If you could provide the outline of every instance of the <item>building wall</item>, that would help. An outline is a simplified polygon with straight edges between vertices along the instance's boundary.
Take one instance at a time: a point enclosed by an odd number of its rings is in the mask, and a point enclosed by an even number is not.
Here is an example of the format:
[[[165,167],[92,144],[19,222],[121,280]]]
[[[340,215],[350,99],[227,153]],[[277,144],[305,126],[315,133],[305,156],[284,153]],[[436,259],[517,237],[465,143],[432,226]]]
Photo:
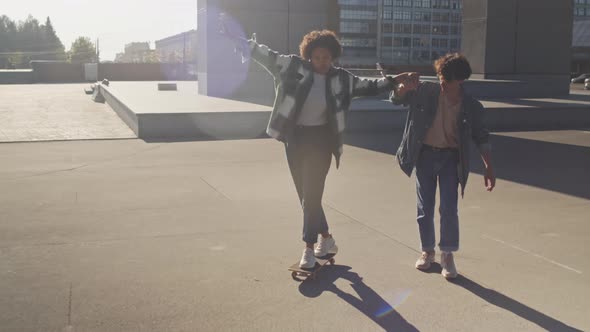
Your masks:
[[[310,0],[198,0],[198,32],[199,36],[198,59],[199,93],[204,95],[252,101],[268,104],[272,104],[274,100],[274,82],[271,76],[254,61],[243,61],[234,51],[235,47],[230,39],[219,34],[219,17],[222,12],[233,32],[246,38],[256,33],[257,41],[268,46],[281,54],[298,54],[302,37],[311,30],[329,28],[333,20],[329,11],[335,7],[331,4],[337,0],[313,0],[313,7]]]
[[[177,62],[196,63],[198,42],[198,35],[196,30],[191,30],[186,32],[185,32],[159,40],[155,42],[155,48],[162,62]]]

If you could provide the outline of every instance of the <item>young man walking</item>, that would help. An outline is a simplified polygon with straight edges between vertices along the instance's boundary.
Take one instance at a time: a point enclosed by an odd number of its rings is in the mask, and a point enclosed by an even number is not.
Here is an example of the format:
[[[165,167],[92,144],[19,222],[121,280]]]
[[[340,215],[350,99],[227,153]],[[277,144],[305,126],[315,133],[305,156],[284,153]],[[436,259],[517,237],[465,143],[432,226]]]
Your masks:
[[[422,254],[416,263],[416,269],[427,270],[435,260],[435,229],[434,225],[436,188],[438,183],[440,197],[440,242],[442,274],[447,279],[455,278],[457,274],[453,253],[459,249],[458,193],[459,185],[463,196],[469,173],[469,140],[476,144],[485,166],[484,178],[486,189],[491,192],[495,186],[495,175],[492,167],[489,134],[483,123],[483,105],[465,93],[461,84],[471,76],[471,69],[466,57],[453,52],[442,57],[434,63],[439,82],[420,82],[418,73],[408,73],[399,77],[397,85],[391,95],[391,101],[395,104],[404,104],[410,107],[403,138],[397,153],[397,158],[402,170],[409,176],[416,169],[417,214]]]

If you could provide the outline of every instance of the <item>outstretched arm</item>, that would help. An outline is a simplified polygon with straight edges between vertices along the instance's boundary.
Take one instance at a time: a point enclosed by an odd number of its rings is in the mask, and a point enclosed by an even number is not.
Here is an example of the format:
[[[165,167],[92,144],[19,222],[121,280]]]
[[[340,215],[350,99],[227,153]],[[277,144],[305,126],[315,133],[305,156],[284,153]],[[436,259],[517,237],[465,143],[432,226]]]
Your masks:
[[[256,34],[253,34],[251,39],[244,38],[234,33],[228,27],[223,16],[220,16],[220,33],[230,39],[234,44],[237,52],[241,54],[243,61],[245,61],[250,58],[254,60],[269,72],[271,75],[276,76],[281,69],[289,64],[293,57],[277,53],[279,52],[274,51],[267,46],[262,44],[258,44],[256,40]]]
[[[394,88],[395,82],[395,77],[388,76],[380,79],[371,79],[361,78],[355,75],[351,74],[351,97],[369,96],[373,96],[378,95],[382,93],[390,91]]]
[[[405,104],[403,105],[411,104],[412,100],[415,95],[420,83],[419,79],[420,77],[419,73],[411,72],[406,72],[396,76],[396,81],[397,83],[391,93],[390,99],[394,104],[398,105]]]

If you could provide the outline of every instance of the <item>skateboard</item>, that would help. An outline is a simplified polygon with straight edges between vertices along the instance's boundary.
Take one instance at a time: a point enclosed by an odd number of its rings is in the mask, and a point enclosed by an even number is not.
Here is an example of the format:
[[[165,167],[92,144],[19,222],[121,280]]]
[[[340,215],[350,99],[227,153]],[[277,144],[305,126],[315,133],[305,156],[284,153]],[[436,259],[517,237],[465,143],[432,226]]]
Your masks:
[[[299,262],[297,262],[287,269],[292,272],[292,278],[297,281],[301,281],[309,279],[314,280],[316,279],[317,272],[323,268],[326,264],[334,265],[335,261],[334,256],[337,254],[330,253],[325,256],[321,257],[316,257],[316,265],[312,268],[307,269],[307,268],[299,268]],[[300,277],[305,277],[305,279],[301,279]]]

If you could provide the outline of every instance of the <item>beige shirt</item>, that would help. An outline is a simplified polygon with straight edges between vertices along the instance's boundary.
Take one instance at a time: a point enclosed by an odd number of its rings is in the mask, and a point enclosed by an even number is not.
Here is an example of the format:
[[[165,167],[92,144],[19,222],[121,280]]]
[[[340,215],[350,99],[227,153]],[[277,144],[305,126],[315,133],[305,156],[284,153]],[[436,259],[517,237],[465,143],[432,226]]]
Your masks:
[[[440,148],[458,148],[458,115],[460,112],[462,104],[462,100],[452,106],[442,93],[439,98],[437,111],[432,125],[427,132],[424,140],[424,144]]]
[[[297,125],[312,126],[322,125],[327,123],[327,113],[326,90],[326,76],[320,74],[314,73],[314,80],[310,91],[302,107],[301,112],[296,122]]]

